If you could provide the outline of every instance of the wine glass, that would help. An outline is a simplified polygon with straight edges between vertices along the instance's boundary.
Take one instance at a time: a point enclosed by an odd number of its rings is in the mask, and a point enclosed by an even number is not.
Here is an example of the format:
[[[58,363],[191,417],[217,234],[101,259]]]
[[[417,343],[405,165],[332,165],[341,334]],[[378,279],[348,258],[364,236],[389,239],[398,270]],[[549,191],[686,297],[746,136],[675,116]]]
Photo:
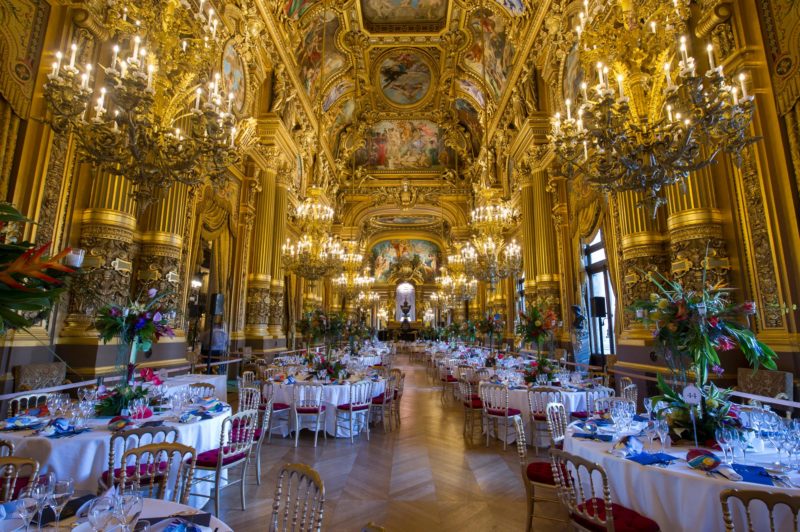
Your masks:
[[[656,429],[661,445],[661,452],[664,453],[666,449],[666,442],[669,437],[669,426],[665,419],[661,419],[656,421]]]
[[[142,510],[143,502],[141,495],[134,493],[129,493],[118,497],[114,511],[115,516],[126,532],[132,532],[132,526],[138,518]]]
[[[715,438],[717,443],[723,452],[725,462],[730,466],[733,462],[733,457],[729,457],[727,449],[730,441],[730,431],[724,427],[718,427],[715,431]]]
[[[56,518],[56,530],[59,530],[60,526],[60,516],[65,506],[72,497],[74,493],[74,481],[70,478],[56,481],[55,483],[52,496],[53,508]]]
[[[111,527],[111,522],[115,519],[114,514],[115,503],[110,498],[106,497],[97,497],[90,505],[88,513],[88,519],[93,531],[99,532],[107,530]]]
[[[48,503],[48,499],[50,494],[49,489],[49,485],[41,480],[47,476],[43,475],[29,490],[29,496],[36,501],[36,511],[39,515],[39,522],[41,524],[42,514]]]
[[[16,509],[17,513],[24,523],[24,530],[27,532],[29,529],[31,521],[36,513],[38,506],[38,500],[32,497],[22,497],[17,502]]]
[[[643,404],[647,414],[648,419],[652,419],[652,414],[653,408],[652,399],[649,397],[645,397],[643,400]]]

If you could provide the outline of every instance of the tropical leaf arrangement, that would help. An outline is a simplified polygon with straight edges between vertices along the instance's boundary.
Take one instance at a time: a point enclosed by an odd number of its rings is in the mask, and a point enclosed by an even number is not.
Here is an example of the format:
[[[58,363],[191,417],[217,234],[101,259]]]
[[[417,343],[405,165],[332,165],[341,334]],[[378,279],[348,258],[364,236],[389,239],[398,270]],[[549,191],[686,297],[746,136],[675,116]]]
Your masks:
[[[505,327],[505,323],[499,314],[487,314],[486,316],[478,320],[475,325],[478,331],[482,334],[490,337],[501,336]]]
[[[0,336],[10,330],[25,329],[48,314],[59,295],[65,288],[65,279],[75,271],[60,262],[70,251],[69,247],[52,256],[47,254],[50,243],[38,246],[28,242],[17,242],[7,236],[11,224],[20,223],[34,223],[24,216],[11,205],[6,203],[0,203]]]
[[[161,302],[170,293],[166,292],[159,294],[156,289],[150,289],[125,305],[110,304],[103,307],[99,310],[95,321],[95,326],[101,339],[106,343],[117,337],[122,345],[132,345],[135,341],[142,352],[149,351],[154,343],[164,336],[174,337],[174,332],[170,326],[168,316],[173,311],[164,307]]]
[[[755,371],[760,367],[772,370],[777,369],[775,352],[757,338],[754,332],[745,325],[756,312],[755,304],[749,301],[738,304],[731,301],[730,296],[733,290],[720,283],[708,285],[704,271],[701,290],[686,289],[680,282],[670,280],[656,272],[646,274],[657,291],[650,294],[649,300],[636,302],[631,308],[636,320],[648,326],[655,325],[654,336],[660,351],[672,372],[672,384],[659,375],[658,386],[661,395],[652,398],[653,405],[666,404],[662,409],[676,438],[693,439],[695,430],[698,442],[713,440],[715,428],[725,425],[736,425],[738,421],[736,406],[729,399],[731,390],[720,388],[708,380],[710,371],[719,375],[723,373],[719,353],[739,348]],[[700,390],[701,400],[698,406],[688,405],[675,385],[687,386],[690,372],[694,372],[695,386]]]

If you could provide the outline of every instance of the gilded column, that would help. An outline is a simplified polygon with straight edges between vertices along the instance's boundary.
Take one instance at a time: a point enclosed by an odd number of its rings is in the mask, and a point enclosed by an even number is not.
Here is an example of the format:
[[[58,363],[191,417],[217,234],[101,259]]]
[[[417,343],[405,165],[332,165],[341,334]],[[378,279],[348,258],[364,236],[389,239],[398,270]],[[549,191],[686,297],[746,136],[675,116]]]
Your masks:
[[[652,271],[658,271],[667,276],[669,267],[664,247],[664,237],[660,230],[660,218],[653,219],[650,210],[639,206],[643,196],[640,192],[627,191],[617,194],[612,202],[613,218],[618,220],[620,245],[622,258],[620,265],[620,278],[623,285],[621,289],[622,303],[616,307],[624,309],[631,306],[635,301],[647,299],[653,290],[652,284],[647,278],[647,274]],[[636,330],[638,334],[651,339],[652,334],[636,323],[631,323],[631,317],[622,311],[623,328],[628,335],[630,330]]]
[[[520,198],[521,214],[521,233],[525,239],[521,244],[521,249],[523,261],[524,277],[524,291],[526,299],[529,304],[533,304],[536,298],[536,258],[535,251],[537,243],[536,234],[536,228],[534,208],[535,203],[533,189],[533,183],[529,176],[525,176],[521,181],[521,194]]]
[[[272,257],[271,270],[270,297],[268,328],[269,333],[272,338],[278,338],[282,335],[284,312],[284,275],[281,257],[283,244],[285,240],[286,224],[288,216],[288,190],[291,184],[291,171],[289,167],[281,166],[276,176],[276,184],[274,202],[273,234],[271,243],[271,253]]]
[[[552,201],[551,194],[548,190],[548,173],[545,167],[534,171],[530,177],[533,205],[533,213],[536,230],[535,245],[531,246],[534,250],[536,265],[536,280],[537,300],[549,308],[558,309],[560,305],[560,279],[558,271],[558,256],[555,229],[552,214]]]
[[[160,293],[168,294],[163,300],[164,306],[176,310],[179,314],[173,323],[182,323],[182,310],[178,304],[181,292],[182,268],[181,262],[183,243],[183,237],[186,221],[185,211],[189,200],[188,187],[181,183],[175,183],[167,192],[162,199],[148,207],[144,214],[143,229],[140,240],[141,246],[138,258],[137,281],[138,292],[155,287]]]
[[[245,336],[248,343],[256,342],[267,338],[267,332],[269,312],[269,297],[272,259],[271,250],[274,222],[273,214],[275,194],[275,171],[271,169],[259,169],[261,190],[256,199],[255,219],[253,229],[247,293]]]
[[[236,276],[234,280],[233,301],[234,313],[230,339],[238,343],[245,340],[245,331],[247,304],[247,281],[250,259],[251,241],[256,212],[256,203],[258,194],[262,190],[252,165],[247,165],[246,170],[247,178],[242,188],[241,214],[239,223],[236,258],[233,270]]]
[[[692,173],[686,181],[684,190],[676,184],[667,188],[668,209],[667,226],[669,234],[670,270],[673,279],[681,279],[686,288],[702,289],[704,271],[708,283],[727,282],[730,265],[722,232],[722,216],[716,204],[712,179],[708,169]]]

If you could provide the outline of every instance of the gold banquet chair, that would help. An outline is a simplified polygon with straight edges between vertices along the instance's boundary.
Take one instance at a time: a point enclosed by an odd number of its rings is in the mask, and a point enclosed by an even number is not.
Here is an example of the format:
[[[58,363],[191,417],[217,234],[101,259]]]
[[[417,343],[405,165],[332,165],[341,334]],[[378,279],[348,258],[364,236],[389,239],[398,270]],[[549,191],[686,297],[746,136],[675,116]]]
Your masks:
[[[238,405],[237,413],[247,410],[257,410],[259,413],[259,422],[253,436],[254,446],[251,450],[251,455],[255,453],[256,461],[256,472],[257,484],[261,485],[261,447],[266,436],[271,414],[270,404],[264,403],[261,391],[255,384],[252,386],[239,386]]]
[[[784,530],[796,531],[798,527],[798,515],[800,511],[800,496],[783,493],[776,493],[758,490],[726,489],[719,495],[722,507],[724,525],[727,532],[735,532],[734,514],[731,510],[737,505],[742,512],[735,512],[745,519],[742,529],[747,531],[758,530],[768,530],[772,532],[780,532]],[[752,510],[759,506],[767,511],[764,515],[769,521],[769,528],[765,527],[766,523],[755,523],[755,517]],[[785,523],[778,524],[782,512],[784,520],[791,517],[791,528]]]
[[[370,410],[372,399],[372,382],[367,380],[355,383],[351,383],[347,385],[347,402],[336,407],[336,426],[348,427],[351,444],[354,440],[354,432],[360,433],[363,429],[366,433],[368,442],[370,438],[369,427]]]
[[[98,495],[106,491],[111,487],[120,485],[125,475],[124,470],[131,466],[122,467],[124,463],[121,459],[129,450],[146,445],[157,443],[175,443],[178,438],[177,428],[164,425],[157,427],[149,427],[129,428],[111,432],[108,461],[108,468],[103,472],[98,480]],[[166,464],[162,464],[154,473],[161,474],[166,470]],[[127,477],[132,477],[134,473],[132,469],[127,472]]]
[[[209,383],[193,383],[188,386],[189,392],[191,396],[203,398],[216,396],[216,389],[214,385]]]
[[[536,517],[566,523],[568,520],[557,494],[556,481],[552,469],[552,465],[549,461],[541,462],[528,462],[527,449],[524,426],[521,417],[515,417],[514,422],[518,435],[516,442],[522,477],[526,489],[527,499],[527,513],[526,532],[530,532],[532,528],[536,502],[546,502],[558,507],[563,515],[559,518],[541,515]],[[542,496],[542,492],[550,492],[550,497]]]
[[[321,428],[326,442],[327,440],[327,433],[325,425],[326,417],[326,406],[323,402],[323,383],[296,382],[292,387],[293,396],[292,407],[292,413],[294,421],[295,437],[295,448],[299,443],[299,435],[302,424],[302,419],[306,417],[311,417],[314,423],[314,447],[317,446],[318,438],[318,434]]]
[[[47,399],[50,394],[48,393],[30,393],[25,395],[15,397],[9,400],[7,415],[7,417],[11,417],[16,416],[32,408],[39,408],[46,405]]]
[[[5,457],[0,457],[0,503],[4,503],[18,498],[22,492],[32,486],[37,478],[39,469],[39,463],[35,460],[27,458],[9,456]]]
[[[198,486],[202,483],[213,483],[214,515],[219,515],[220,503],[220,493],[222,489],[238,484],[240,485],[240,491],[242,510],[246,510],[245,491],[246,484],[245,480],[250,453],[252,448],[255,431],[258,426],[259,414],[258,410],[247,410],[230,416],[223,421],[220,439],[220,447],[200,453],[196,457],[196,471],[214,472],[214,476],[202,477],[196,475],[192,482],[192,486]],[[231,480],[230,470],[241,465],[241,477],[237,480]],[[223,474],[228,471],[227,485],[222,486]],[[199,493],[191,493],[191,495],[208,498],[212,497]]]
[[[558,488],[559,497],[569,513],[571,522],[577,531],[603,531],[628,530],[640,532],[657,532],[661,529],[656,522],[627,507],[612,502],[612,494],[605,469],[598,464],[555,448],[551,448],[550,453],[552,464],[552,469]]]
[[[532,445],[536,451],[537,456],[539,447],[548,447],[552,439],[547,421],[547,406],[551,403],[563,403],[561,390],[553,387],[540,386],[529,389],[528,394],[528,401],[530,413],[530,420]]]
[[[484,417],[487,423],[486,434],[486,446],[489,447],[490,430],[492,422],[495,427],[495,437],[501,438],[499,428],[501,424],[505,425],[505,434],[502,438],[503,443],[503,449],[507,450],[507,443],[511,428],[517,426],[513,423],[513,419],[521,416],[522,412],[517,409],[509,407],[509,391],[507,386],[500,384],[495,384],[487,382],[481,382],[479,386],[479,395],[482,402]]]
[[[323,481],[315,470],[304,464],[289,463],[285,465],[280,471],[276,488],[271,519],[269,528],[269,532],[318,532],[322,530],[325,493]]]
[[[182,504],[187,504],[196,464],[196,452],[194,448],[178,443],[161,442],[142,446],[127,450],[121,462],[127,466],[122,469],[122,480],[119,485],[120,494],[130,491],[140,493],[143,497],[167,500]]]

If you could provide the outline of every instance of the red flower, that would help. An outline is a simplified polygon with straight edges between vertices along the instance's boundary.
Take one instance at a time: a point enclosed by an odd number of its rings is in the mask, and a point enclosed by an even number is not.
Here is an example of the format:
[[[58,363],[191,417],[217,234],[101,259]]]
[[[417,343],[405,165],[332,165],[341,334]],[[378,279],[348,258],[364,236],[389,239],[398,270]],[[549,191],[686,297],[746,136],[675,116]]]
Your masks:
[[[707,322],[710,326],[715,328],[718,327],[719,323],[719,318],[715,316],[708,318]]]
[[[755,314],[756,310],[756,306],[754,301],[749,301],[742,304],[742,311],[747,314]]]

